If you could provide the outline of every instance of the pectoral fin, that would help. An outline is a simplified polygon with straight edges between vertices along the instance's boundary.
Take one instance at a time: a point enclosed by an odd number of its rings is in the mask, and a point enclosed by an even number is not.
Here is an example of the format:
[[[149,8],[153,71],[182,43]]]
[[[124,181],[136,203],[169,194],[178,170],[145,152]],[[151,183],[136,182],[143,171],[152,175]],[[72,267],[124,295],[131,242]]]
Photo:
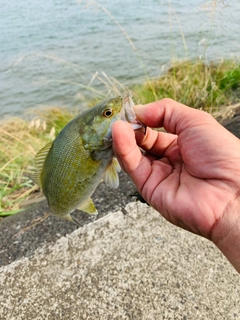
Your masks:
[[[91,198],[89,198],[85,203],[81,205],[78,209],[92,215],[97,215],[98,213],[97,209],[95,207],[93,202]]]
[[[118,172],[120,172],[121,168],[119,164],[117,159],[115,158],[113,158],[111,163],[106,170],[104,174],[104,180],[107,185],[114,188],[118,188],[119,184],[119,181]]]

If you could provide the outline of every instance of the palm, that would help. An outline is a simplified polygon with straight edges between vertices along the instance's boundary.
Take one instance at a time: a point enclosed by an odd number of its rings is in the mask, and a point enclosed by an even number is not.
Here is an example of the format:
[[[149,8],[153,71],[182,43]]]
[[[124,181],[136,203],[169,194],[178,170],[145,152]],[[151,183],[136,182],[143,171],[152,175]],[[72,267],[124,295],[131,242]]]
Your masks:
[[[166,219],[174,224],[182,227],[197,234],[202,234],[206,237],[209,237],[209,232],[214,222],[218,218],[217,214],[221,212],[219,209],[216,213],[214,206],[219,195],[219,191],[216,187],[217,182],[206,176],[206,172],[214,172],[214,164],[208,164],[205,172],[204,166],[199,164],[198,152],[193,150],[193,156],[188,159],[188,155],[183,152],[180,154],[176,138],[176,142],[172,144],[163,155],[161,160],[156,160],[151,163],[152,169],[152,173],[155,177],[158,170],[163,173],[158,175],[158,180],[155,186],[153,185],[151,175],[146,182],[143,191],[151,194],[150,200],[148,194],[146,198],[151,204],[156,209],[163,214]],[[209,199],[209,194],[212,197]],[[224,196],[224,189],[222,196]]]

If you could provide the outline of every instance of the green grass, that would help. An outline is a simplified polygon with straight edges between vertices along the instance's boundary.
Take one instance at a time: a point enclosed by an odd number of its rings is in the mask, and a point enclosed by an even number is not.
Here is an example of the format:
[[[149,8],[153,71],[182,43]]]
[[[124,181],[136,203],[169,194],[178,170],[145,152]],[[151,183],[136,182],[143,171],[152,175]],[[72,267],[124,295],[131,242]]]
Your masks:
[[[147,83],[134,86],[133,89],[139,102],[143,104],[152,101],[156,98],[158,100],[166,97],[170,97],[180,102],[189,106],[211,112],[217,111],[220,107],[232,104],[240,100],[240,94],[239,90],[240,86],[240,67],[237,62],[229,60],[230,61],[222,61],[218,63],[213,62],[208,65],[201,61],[189,61],[177,62],[172,65],[163,76],[155,80],[151,81],[151,84]]]
[[[65,109],[51,108],[38,111],[31,115],[31,120],[25,120],[21,118],[12,118],[0,123],[0,146],[1,150],[0,157],[0,216],[5,216],[14,214],[20,210],[24,204],[25,199],[34,193],[39,192],[39,188],[34,184],[29,177],[33,172],[34,168],[34,154],[48,142],[52,140],[59,131],[76,115],[77,111]],[[157,79],[149,80],[146,83],[134,85],[129,89],[133,92],[133,98],[135,102],[143,104],[166,97],[172,98],[178,101],[195,108],[202,109],[211,113],[220,109],[224,106],[232,104],[240,101],[240,65],[235,61],[230,60],[207,64],[201,61],[184,61],[173,63],[171,67],[162,76]],[[93,105],[96,101],[94,98],[94,102],[89,100],[89,105]]]

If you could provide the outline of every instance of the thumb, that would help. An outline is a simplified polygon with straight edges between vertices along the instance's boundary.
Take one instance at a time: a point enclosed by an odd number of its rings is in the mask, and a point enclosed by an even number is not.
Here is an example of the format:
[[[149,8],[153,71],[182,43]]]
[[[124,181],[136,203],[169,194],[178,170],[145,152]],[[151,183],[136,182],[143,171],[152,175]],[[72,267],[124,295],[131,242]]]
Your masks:
[[[139,148],[136,143],[134,130],[132,128],[130,124],[122,121],[117,121],[112,125],[113,148],[114,153],[118,160],[121,166],[126,173],[129,174],[132,179],[136,185],[139,190],[146,181],[146,177],[150,174],[151,170],[151,165],[147,158],[142,156],[142,154]]]
[[[141,161],[142,155],[136,143],[134,130],[132,128],[129,124],[123,121],[117,121],[113,124],[112,128],[113,148],[115,156],[117,157],[123,169],[128,173],[134,171],[137,167]]]

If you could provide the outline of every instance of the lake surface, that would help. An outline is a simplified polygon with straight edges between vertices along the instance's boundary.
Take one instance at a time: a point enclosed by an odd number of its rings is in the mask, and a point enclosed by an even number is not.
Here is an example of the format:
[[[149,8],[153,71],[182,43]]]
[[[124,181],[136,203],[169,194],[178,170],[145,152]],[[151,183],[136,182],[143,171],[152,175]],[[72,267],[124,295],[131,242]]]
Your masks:
[[[15,1],[1,0],[0,5],[0,115],[21,114],[29,108],[38,108],[42,106],[64,106],[84,108],[86,99],[98,95],[97,91],[109,96],[116,85],[117,81],[126,86],[143,81],[150,77],[159,76],[174,59],[195,58],[199,57],[207,61],[228,58],[240,59],[240,4],[239,0],[227,1],[174,0],[130,0],[102,0],[97,3],[93,2],[68,0],[24,0]],[[212,8],[215,2],[217,7]]]

